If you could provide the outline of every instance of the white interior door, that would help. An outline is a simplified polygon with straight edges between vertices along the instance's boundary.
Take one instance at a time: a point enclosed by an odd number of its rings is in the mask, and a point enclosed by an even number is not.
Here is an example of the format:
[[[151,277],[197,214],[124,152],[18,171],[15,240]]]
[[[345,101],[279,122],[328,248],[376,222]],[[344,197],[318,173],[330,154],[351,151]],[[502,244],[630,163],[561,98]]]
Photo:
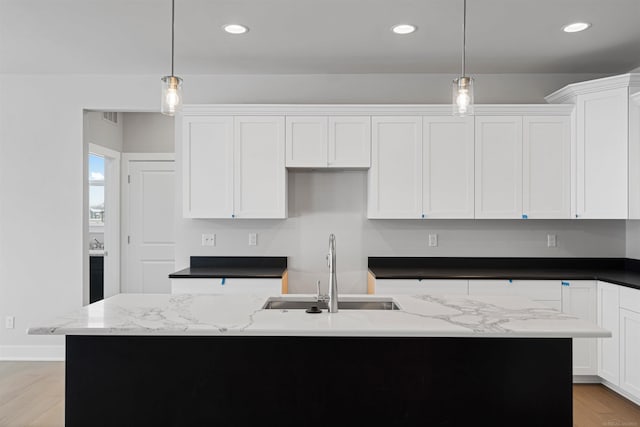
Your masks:
[[[122,292],[141,293],[170,293],[170,281],[168,276],[174,269],[174,221],[175,167],[173,161],[131,161],[127,164],[129,168],[128,225],[128,234],[126,243],[126,277]]]

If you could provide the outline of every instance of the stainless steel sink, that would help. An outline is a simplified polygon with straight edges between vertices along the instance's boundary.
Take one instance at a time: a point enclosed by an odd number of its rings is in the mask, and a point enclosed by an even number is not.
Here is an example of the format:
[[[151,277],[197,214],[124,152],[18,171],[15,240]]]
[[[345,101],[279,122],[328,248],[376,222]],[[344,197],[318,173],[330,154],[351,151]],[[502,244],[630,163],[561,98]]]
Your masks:
[[[326,301],[317,301],[312,298],[298,298],[276,297],[272,297],[267,299],[262,308],[265,309],[291,310],[307,310],[314,306],[322,310],[327,310],[328,306]],[[338,298],[338,310],[400,310],[400,307],[390,298],[375,298],[358,299],[354,298],[344,299]]]

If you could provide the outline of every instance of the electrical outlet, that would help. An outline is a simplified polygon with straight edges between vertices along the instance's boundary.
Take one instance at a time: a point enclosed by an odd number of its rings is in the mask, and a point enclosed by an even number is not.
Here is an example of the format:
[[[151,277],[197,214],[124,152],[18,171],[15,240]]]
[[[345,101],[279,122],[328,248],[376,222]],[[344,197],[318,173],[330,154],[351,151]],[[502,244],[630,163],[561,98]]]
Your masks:
[[[215,234],[202,234],[202,243],[201,241],[202,246],[215,246]]]
[[[438,235],[436,234],[429,234],[429,238],[428,245],[431,247],[437,247],[438,245]]]
[[[5,328],[8,329],[14,329],[15,325],[15,317],[13,316],[6,316],[5,321]]]
[[[557,247],[557,236],[554,234],[547,234],[547,245],[549,248],[553,247]]]
[[[257,233],[249,233],[249,246],[257,246]]]

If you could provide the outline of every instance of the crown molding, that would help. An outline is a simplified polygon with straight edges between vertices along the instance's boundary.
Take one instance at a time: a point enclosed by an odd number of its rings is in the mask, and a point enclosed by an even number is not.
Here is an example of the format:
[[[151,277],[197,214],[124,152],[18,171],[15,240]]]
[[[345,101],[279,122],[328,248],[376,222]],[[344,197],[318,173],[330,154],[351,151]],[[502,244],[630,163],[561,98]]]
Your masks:
[[[582,82],[572,83],[556,91],[545,97],[546,102],[554,104],[571,103],[575,103],[575,97],[579,95],[619,88],[630,87],[637,87],[640,91],[640,73],[628,73],[621,75],[613,76]]]
[[[297,116],[327,115],[338,116],[408,116],[412,115],[423,116],[452,116],[452,104],[197,104],[183,105],[182,116],[233,115],[245,115],[268,116],[276,115]],[[561,104],[475,104],[475,115],[482,116],[491,116],[504,115],[508,116],[531,115],[570,115],[573,110],[573,105]]]

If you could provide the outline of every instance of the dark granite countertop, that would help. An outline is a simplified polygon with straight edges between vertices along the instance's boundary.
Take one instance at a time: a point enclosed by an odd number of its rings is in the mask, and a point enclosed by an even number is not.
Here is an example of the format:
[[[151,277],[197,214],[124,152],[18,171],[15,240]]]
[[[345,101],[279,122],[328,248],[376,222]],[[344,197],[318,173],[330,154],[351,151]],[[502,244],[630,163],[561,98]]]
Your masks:
[[[190,257],[190,267],[180,270],[169,275],[169,278],[281,278],[287,269],[287,257]]]
[[[429,257],[370,257],[368,263],[370,272],[378,279],[502,279],[525,280],[601,280],[640,290],[640,261],[622,258],[451,258]]]

